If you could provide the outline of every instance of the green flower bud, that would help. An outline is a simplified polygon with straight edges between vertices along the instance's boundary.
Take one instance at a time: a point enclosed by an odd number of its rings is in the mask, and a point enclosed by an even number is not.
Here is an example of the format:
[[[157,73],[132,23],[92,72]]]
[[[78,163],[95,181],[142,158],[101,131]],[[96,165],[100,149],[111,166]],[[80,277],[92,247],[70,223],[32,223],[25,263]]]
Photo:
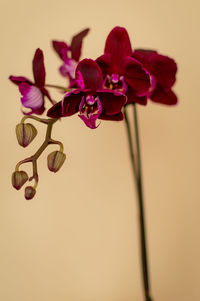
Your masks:
[[[36,192],[35,188],[31,186],[27,186],[25,189],[25,196],[26,200],[30,200],[31,199],[35,196]]]
[[[28,180],[28,176],[26,172],[24,171],[15,171],[12,175],[12,184],[15,189],[19,190],[25,183]]]
[[[66,155],[63,153],[59,151],[53,151],[55,152],[50,153],[47,158],[47,164],[50,171],[55,172],[56,172],[60,169],[64,162],[66,158]]]
[[[21,146],[25,147],[29,145],[33,140],[36,136],[37,134],[37,130],[32,124],[28,123],[21,123],[16,126],[16,134],[18,142]]]

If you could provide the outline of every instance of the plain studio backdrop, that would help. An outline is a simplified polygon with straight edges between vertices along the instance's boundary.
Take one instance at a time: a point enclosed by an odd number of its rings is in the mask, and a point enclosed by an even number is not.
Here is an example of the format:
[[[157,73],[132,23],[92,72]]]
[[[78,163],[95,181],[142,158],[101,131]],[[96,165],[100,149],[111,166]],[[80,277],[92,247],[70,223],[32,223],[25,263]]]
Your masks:
[[[102,122],[97,130],[89,130],[77,116],[66,118],[56,124],[52,136],[63,141],[67,159],[61,170],[56,174],[49,172],[46,165],[46,156],[56,148],[52,147],[41,156],[38,166],[40,178],[36,197],[30,201],[26,201],[23,196],[23,190],[18,192],[11,187],[11,175],[17,162],[32,154],[39,147],[45,133],[45,126],[34,123],[38,128],[39,135],[30,147],[23,149],[17,143],[15,135],[15,125],[21,120],[20,103],[20,95],[16,86],[7,80],[9,75],[23,75],[32,79],[31,63],[35,49],[39,47],[44,51],[47,76],[47,83],[65,85],[65,79],[59,75],[58,68],[61,62],[53,51],[50,43],[52,39],[70,41],[72,35],[87,27],[92,29],[84,41],[82,57],[95,58],[102,54],[106,37],[112,28],[117,25],[127,27],[133,48],[147,48],[154,49],[175,59],[179,67],[175,89],[180,103],[174,107],[163,106],[149,102],[148,106],[139,108],[139,115],[144,183],[151,281],[154,301],[199,301],[200,255],[200,218],[199,160],[200,148],[199,130],[200,98],[200,29],[199,16],[200,6],[197,0],[186,1],[178,0],[161,1],[157,0],[63,1],[40,0],[30,1],[0,1],[1,49],[0,63],[1,83],[1,161],[0,242],[0,301],[122,301],[143,300],[139,254],[136,197],[131,170],[125,126],[123,122]],[[53,92],[59,101],[60,93]]]

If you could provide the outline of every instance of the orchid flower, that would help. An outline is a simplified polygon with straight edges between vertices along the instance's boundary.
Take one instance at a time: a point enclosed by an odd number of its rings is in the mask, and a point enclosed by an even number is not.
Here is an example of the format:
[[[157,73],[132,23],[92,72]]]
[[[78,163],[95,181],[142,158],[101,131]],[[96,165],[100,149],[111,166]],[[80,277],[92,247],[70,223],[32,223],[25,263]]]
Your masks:
[[[64,62],[59,69],[60,72],[62,76],[70,78],[69,79],[70,83],[69,88],[76,86],[75,75],[75,70],[79,61],[81,55],[82,41],[84,37],[88,34],[89,30],[89,28],[87,28],[76,35],[72,37],[71,45],[70,46],[64,42],[60,41],[52,41],[53,47],[59,56],[63,61]]]
[[[93,129],[97,128],[96,123],[97,119],[112,120],[117,120],[115,121],[123,120],[123,113],[120,111],[126,102],[126,98],[122,92],[117,91],[103,88],[103,77],[102,72],[100,68],[96,62],[90,59],[83,59],[78,65],[76,71],[76,79],[78,83],[80,88],[73,90],[69,92],[64,96],[63,100],[54,105],[47,113],[48,117],[57,118],[74,115],[79,112],[79,116],[89,128]]]
[[[9,78],[14,84],[18,85],[20,93],[22,94],[21,101],[23,107],[28,108],[31,110],[29,113],[23,113],[28,115],[33,114],[37,114],[39,115],[43,113],[45,109],[44,104],[44,96],[45,96],[49,99],[51,103],[54,103],[45,87],[45,73],[44,58],[42,50],[38,48],[35,53],[32,64],[33,68],[34,82],[33,82],[27,78],[22,76],[10,76]]]
[[[130,40],[127,32],[125,28],[121,27],[115,27],[110,33],[107,38],[105,46],[104,54],[96,60],[103,72],[104,78],[104,87],[120,91],[127,95],[127,103],[136,102],[145,105],[147,101],[147,96],[151,85],[149,72],[147,71],[139,61],[131,57],[132,51]]]

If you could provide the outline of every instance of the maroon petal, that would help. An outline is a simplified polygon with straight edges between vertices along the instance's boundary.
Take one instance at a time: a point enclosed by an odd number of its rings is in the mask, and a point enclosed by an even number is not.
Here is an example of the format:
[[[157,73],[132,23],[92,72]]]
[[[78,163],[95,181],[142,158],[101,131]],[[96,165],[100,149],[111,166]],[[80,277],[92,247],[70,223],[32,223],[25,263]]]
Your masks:
[[[133,91],[129,88],[126,93],[127,99],[127,105],[131,103],[137,103],[142,105],[146,105],[147,103],[147,96],[140,96],[140,97],[135,95],[134,91]]]
[[[177,70],[177,66],[174,60],[166,56],[164,56],[159,54],[155,56],[153,63],[153,68],[152,73],[155,77],[156,78],[156,82],[160,84],[162,86],[166,88],[171,88],[175,82],[176,78],[175,77]]]
[[[47,113],[47,116],[53,118],[58,118],[62,117],[62,101],[61,101],[57,103],[50,108]]]
[[[100,114],[99,119],[105,120],[116,121],[122,121],[124,118],[124,116],[122,112],[119,113],[114,115],[105,115],[107,114],[103,111],[101,115]]]
[[[101,89],[103,85],[103,77],[102,72],[100,68],[96,62],[90,59],[83,59],[78,65],[76,71],[76,78],[81,87],[85,86],[83,87],[86,89],[90,89],[94,91],[98,89]],[[82,80],[82,85],[81,83]]]
[[[143,64],[146,69],[151,73],[152,73],[152,65],[155,57],[157,56],[157,52],[153,50],[140,49],[136,49],[131,56]]]
[[[150,98],[153,102],[159,103],[167,105],[176,105],[178,101],[177,97],[173,91],[169,89],[164,89],[161,87],[157,87],[153,93]]]
[[[110,53],[111,55],[113,69],[114,68],[117,69],[112,71],[115,73],[119,73],[119,69],[123,60],[123,58],[127,56],[131,56],[132,52],[129,36],[125,28],[116,26],[111,32],[110,32],[107,38],[104,52],[106,53]]]
[[[174,60],[168,57],[157,53],[157,51],[140,49],[133,52],[133,56],[141,62],[155,78],[157,83],[166,88],[171,88],[175,82],[176,78],[175,78],[177,70],[177,66]]]
[[[120,112],[122,108],[125,104],[127,100],[126,97],[126,96],[119,92],[110,90],[105,90],[106,92],[102,91],[98,91],[98,95],[103,107],[105,115],[114,115]]]
[[[65,42],[59,41],[54,41],[56,40],[52,41],[52,44],[54,49],[60,57],[62,59],[63,59],[63,55],[65,55],[66,57],[68,50],[69,52],[70,48]]]
[[[131,88],[135,93],[138,96],[143,96],[148,93],[148,91],[151,85],[150,81],[150,77],[148,71],[142,67],[141,63],[140,63],[136,60],[130,57],[126,57],[124,60],[124,73],[123,71],[125,81]]]
[[[111,74],[115,72],[112,71],[111,60],[111,54],[109,53],[107,53],[103,55],[96,59],[97,64],[99,65],[103,73],[104,78],[107,74]]]
[[[63,116],[69,116],[73,115],[79,111],[79,105],[81,101],[82,97],[84,94],[83,92],[78,89],[73,91],[72,91],[68,93],[64,96],[64,99],[62,101],[62,112]]]
[[[72,58],[73,59],[78,62],[81,54],[82,42],[83,38],[87,35],[90,29],[88,28],[82,31],[78,34],[73,37],[71,42],[71,46]]]
[[[36,86],[43,87],[45,83],[45,73],[44,58],[42,50],[38,48],[35,53],[33,60],[33,72]]]
[[[32,85],[33,84],[28,78],[20,76],[10,76],[9,79],[15,84],[19,86],[21,83],[27,83]]]

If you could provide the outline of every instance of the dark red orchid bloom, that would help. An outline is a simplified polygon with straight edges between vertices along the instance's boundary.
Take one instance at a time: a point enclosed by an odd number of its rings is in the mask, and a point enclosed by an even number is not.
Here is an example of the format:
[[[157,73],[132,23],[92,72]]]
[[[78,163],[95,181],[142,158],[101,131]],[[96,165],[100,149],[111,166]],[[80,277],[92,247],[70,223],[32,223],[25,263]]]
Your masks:
[[[152,101],[163,104],[169,105],[173,105],[177,104],[177,97],[171,88],[174,84],[176,80],[177,65],[173,59],[166,56],[160,54],[152,50],[136,49],[132,56],[143,64],[146,69],[150,72],[152,83],[152,87],[149,92],[149,97]]]
[[[63,100],[53,106],[47,113],[48,117],[56,118],[74,115],[79,111],[79,116],[89,128],[94,129],[97,127],[96,123],[97,119],[112,120],[117,120],[115,121],[123,120],[123,113],[120,111],[126,102],[126,97],[121,92],[108,89],[103,89],[103,77],[102,72],[100,68],[96,62],[90,59],[83,59],[78,65],[76,71],[76,79],[80,88],[71,91],[64,96]]]
[[[105,79],[104,82],[104,87],[120,91],[128,96],[127,103],[136,102],[142,104],[146,104],[147,100],[146,96],[150,87],[150,77],[148,72],[139,61],[131,57],[132,51],[130,40],[127,32],[125,28],[121,27],[115,27],[110,33],[107,38],[104,53],[105,54],[101,56],[96,60],[102,70]]]
[[[63,61],[64,62],[59,69],[61,74],[62,75],[69,78],[70,82],[70,88],[76,86],[75,75],[75,70],[79,61],[81,54],[82,42],[84,37],[88,34],[89,30],[89,28],[88,28],[75,35],[72,39],[71,44],[70,46],[65,43],[66,42],[58,41],[52,41],[53,47]]]
[[[27,108],[31,109],[32,110],[28,113],[24,113],[27,114],[37,114],[39,115],[43,113],[45,109],[44,104],[44,96],[47,96],[49,100],[53,103],[53,101],[50,96],[48,91],[45,88],[45,73],[44,58],[42,50],[38,48],[35,53],[32,64],[33,68],[33,73],[35,82],[30,81],[28,78],[20,76],[10,76],[9,78],[14,84],[18,85],[20,91],[22,95],[21,100],[22,105]]]

